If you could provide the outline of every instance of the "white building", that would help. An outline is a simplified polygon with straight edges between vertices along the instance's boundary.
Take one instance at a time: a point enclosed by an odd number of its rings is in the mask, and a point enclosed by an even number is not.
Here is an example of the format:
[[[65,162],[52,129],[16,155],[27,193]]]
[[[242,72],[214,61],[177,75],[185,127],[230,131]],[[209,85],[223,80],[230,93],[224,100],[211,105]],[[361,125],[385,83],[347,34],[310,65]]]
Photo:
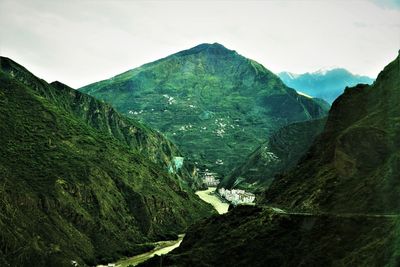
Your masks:
[[[231,190],[223,188],[219,188],[218,192],[221,196],[230,202],[234,204],[246,204],[253,203],[255,199],[255,195],[244,190],[238,189],[233,189]]]
[[[219,184],[219,180],[215,178],[217,177],[216,173],[209,172],[206,170],[203,175],[203,182],[208,186],[217,186]]]

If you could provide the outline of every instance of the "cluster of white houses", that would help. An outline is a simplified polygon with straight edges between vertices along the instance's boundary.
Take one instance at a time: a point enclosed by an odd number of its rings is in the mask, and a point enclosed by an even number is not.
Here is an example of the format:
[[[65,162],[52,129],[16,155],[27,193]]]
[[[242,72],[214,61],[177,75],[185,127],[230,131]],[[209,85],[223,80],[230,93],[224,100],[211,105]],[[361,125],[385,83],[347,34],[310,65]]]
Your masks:
[[[211,187],[215,187],[219,184],[219,180],[215,178],[217,178],[217,174],[212,172],[209,172],[206,168],[206,170],[203,174],[202,180],[203,178],[203,183]]]
[[[223,188],[219,188],[218,191],[219,195],[223,198],[235,205],[240,204],[248,204],[253,203],[255,199],[255,195],[254,194],[241,189],[233,189],[231,190]],[[210,187],[217,187],[220,182],[218,178],[217,180],[217,173],[211,172],[207,169],[203,172],[198,169],[197,170],[200,175],[201,175],[203,183],[207,186]]]
[[[244,190],[238,189],[233,189],[231,190],[223,188],[220,188],[218,191],[219,194],[227,200],[232,203],[236,205],[237,204],[246,204],[253,203],[255,199],[255,195]]]

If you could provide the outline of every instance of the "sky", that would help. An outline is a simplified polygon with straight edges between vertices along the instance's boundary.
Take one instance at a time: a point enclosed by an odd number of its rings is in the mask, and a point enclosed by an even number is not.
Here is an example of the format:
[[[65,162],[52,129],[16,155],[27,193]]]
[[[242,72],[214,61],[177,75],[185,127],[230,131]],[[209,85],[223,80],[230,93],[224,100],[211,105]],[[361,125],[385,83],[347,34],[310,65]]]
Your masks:
[[[220,43],[244,56],[255,60],[273,72],[288,71],[296,73],[311,72],[326,68],[343,67],[354,73],[376,77],[380,70],[397,56],[400,46],[400,0],[258,0],[254,1],[238,0],[205,0],[201,1],[189,0],[174,1],[170,0],[157,1],[133,0],[0,0],[0,55],[11,58],[24,66],[33,73],[49,82],[57,80],[76,88],[107,78],[182,50],[188,49],[201,43]]]

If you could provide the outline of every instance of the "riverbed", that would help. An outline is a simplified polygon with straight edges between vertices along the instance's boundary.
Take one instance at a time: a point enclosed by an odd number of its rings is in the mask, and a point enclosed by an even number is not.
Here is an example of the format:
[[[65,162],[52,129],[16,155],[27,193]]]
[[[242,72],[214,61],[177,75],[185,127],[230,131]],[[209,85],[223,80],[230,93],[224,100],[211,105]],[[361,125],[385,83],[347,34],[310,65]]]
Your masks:
[[[161,255],[169,253],[171,251],[179,246],[183,239],[184,235],[185,234],[181,234],[177,240],[161,241],[153,243],[156,247],[154,249],[145,253],[140,254],[129,258],[123,259],[115,263],[114,264],[115,267],[126,267],[130,265],[135,266],[139,264],[156,255]],[[99,265],[96,267],[102,267],[103,265]],[[107,266],[105,264],[104,267]]]
[[[229,204],[225,202],[222,201],[219,197],[215,195],[216,187],[210,187],[206,190],[197,191],[196,194],[197,195],[204,201],[210,204],[216,209],[219,214],[223,214],[227,212],[229,207]]]
[[[161,241],[154,243],[155,247],[154,249],[148,252],[137,255],[129,258],[123,259],[113,264],[116,267],[126,267],[130,265],[136,266],[138,264],[145,261],[150,258],[156,255],[162,255],[168,253],[179,246],[183,240],[184,234],[181,234],[177,240]],[[212,205],[219,214],[223,214],[227,212],[229,207],[229,204],[222,201],[219,197],[215,195],[216,187],[210,187],[206,190],[197,191],[196,194],[204,201]],[[104,265],[99,265],[96,267],[100,267]]]

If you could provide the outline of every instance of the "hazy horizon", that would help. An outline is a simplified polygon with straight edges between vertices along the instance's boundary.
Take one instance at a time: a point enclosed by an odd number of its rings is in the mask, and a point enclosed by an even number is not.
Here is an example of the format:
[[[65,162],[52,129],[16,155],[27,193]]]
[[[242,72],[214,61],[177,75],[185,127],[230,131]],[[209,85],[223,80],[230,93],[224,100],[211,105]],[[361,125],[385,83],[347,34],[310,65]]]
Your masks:
[[[218,43],[260,63],[275,73],[286,71],[294,73],[314,72],[320,69],[336,67],[344,68],[355,74],[366,75],[373,78],[392,60],[396,57],[400,46],[400,2],[396,0],[378,1],[374,0],[346,1],[224,1],[205,2],[191,1],[71,1],[67,3],[59,1],[20,1],[0,0],[0,36],[0,55],[9,57],[28,68],[35,74],[48,81],[58,80],[76,88],[101,80],[169,55],[195,46],[201,43]]]

